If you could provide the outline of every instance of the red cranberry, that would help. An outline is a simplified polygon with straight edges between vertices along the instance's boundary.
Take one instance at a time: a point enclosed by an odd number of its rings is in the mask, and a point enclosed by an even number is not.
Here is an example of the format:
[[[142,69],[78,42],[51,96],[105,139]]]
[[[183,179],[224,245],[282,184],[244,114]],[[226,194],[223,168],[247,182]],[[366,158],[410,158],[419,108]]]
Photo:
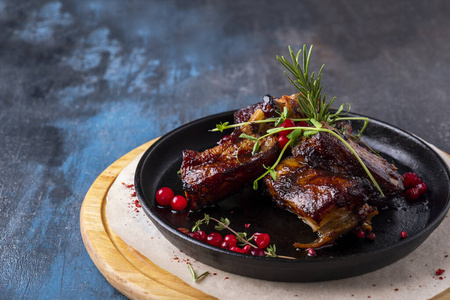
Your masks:
[[[290,140],[288,137],[284,136],[279,136],[278,138],[278,142],[280,146],[280,148],[284,148],[286,145]]]
[[[408,237],[408,233],[404,231],[403,230],[400,234],[403,239],[407,238]]]
[[[225,249],[230,249],[231,246],[225,241],[224,241],[220,244],[220,248]]]
[[[365,234],[363,230],[358,230],[356,234],[358,238],[363,239],[365,236]]]
[[[190,236],[200,241],[204,242],[203,236],[197,231],[198,232],[194,232],[187,234]]]
[[[176,195],[178,196],[173,197],[170,204],[173,210],[178,211],[180,211],[186,208],[187,204],[187,202],[186,198],[180,195]]]
[[[243,253],[247,253],[246,254],[250,252],[251,248],[251,246],[249,245],[245,245],[242,249]]]
[[[236,246],[232,247],[228,250],[230,250],[238,253],[243,253],[243,250],[240,248]]]
[[[197,239],[202,242],[205,242],[206,240],[207,235],[205,231],[200,230],[195,232],[194,232],[190,234],[193,237]]]
[[[211,245],[213,246],[217,246],[218,247],[222,244],[223,240],[222,236],[218,233],[217,232],[213,232],[209,234],[208,234],[206,238],[206,242]]]
[[[160,188],[156,193],[156,197],[155,195],[156,201],[157,203],[162,206],[169,206],[171,202],[171,201],[174,197],[174,193],[171,188],[166,187],[162,187],[164,188]]]
[[[250,254],[254,256],[259,256],[263,257],[265,256],[265,252],[261,249],[257,248],[253,248],[250,250]]]
[[[426,193],[428,191],[428,187],[426,183],[422,182],[420,183],[415,187],[420,190],[419,191],[419,192],[421,195]]]
[[[410,200],[414,200],[418,199],[421,194],[419,188],[410,188],[405,191],[405,197]]]
[[[297,123],[296,126],[301,127],[309,127],[309,124],[305,121],[301,121]]]
[[[224,242],[227,242],[230,247],[232,246],[236,246],[237,242],[237,240],[236,236],[232,234],[229,234],[224,237]]]
[[[414,187],[421,182],[421,180],[416,173],[410,172],[408,172],[403,175],[403,183],[406,189],[407,188],[412,188]]]
[[[253,239],[259,248],[262,249],[266,248],[268,246],[270,242],[270,238],[268,234],[266,233],[256,233],[253,235]]]
[[[316,256],[316,252],[315,249],[311,248],[308,248],[307,251],[308,252],[307,255],[311,257],[312,257]]]
[[[286,119],[279,127],[289,128],[290,127],[295,127],[295,123],[290,119]],[[286,136],[294,130],[285,130],[278,133],[279,136]]]
[[[367,235],[367,238],[372,241],[376,239],[376,237],[375,233],[371,232]]]

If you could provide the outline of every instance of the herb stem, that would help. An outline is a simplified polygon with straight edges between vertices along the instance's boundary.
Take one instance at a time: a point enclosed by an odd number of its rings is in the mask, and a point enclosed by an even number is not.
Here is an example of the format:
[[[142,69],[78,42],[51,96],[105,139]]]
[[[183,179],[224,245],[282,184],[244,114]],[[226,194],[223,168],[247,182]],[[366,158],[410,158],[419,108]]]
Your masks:
[[[207,271],[198,276],[196,274],[191,264],[189,263],[187,263],[192,277],[194,282],[196,282],[200,280],[209,274],[209,272]]]

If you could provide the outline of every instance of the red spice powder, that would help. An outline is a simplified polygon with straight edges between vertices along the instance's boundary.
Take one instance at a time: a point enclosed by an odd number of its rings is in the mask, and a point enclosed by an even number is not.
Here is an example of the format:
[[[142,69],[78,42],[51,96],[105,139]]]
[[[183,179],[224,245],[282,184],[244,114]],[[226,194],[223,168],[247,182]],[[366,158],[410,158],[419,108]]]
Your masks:
[[[445,271],[446,270],[442,269],[438,268],[440,269],[436,270],[435,274],[438,276],[442,275]]]

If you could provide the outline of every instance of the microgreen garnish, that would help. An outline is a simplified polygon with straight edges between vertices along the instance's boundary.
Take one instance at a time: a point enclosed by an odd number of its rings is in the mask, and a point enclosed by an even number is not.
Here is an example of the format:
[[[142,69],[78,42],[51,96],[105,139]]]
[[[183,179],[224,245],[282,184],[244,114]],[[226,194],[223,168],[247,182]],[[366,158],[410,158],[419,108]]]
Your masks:
[[[221,217],[220,220],[209,216],[208,214],[204,214],[203,218],[196,221],[195,225],[192,228],[191,232],[200,231],[200,226],[204,224],[208,224],[210,220],[214,221],[218,224],[214,228],[215,230],[220,231],[227,229],[234,234],[239,242],[243,245],[248,245],[254,248],[259,248],[251,242],[249,242],[253,239],[252,235],[249,239],[246,232],[238,232],[234,230],[230,227],[230,222],[228,218]],[[292,257],[276,255],[275,251],[276,248],[274,244],[269,246],[265,249],[268,250],[264,252],[267,257],[274,257],[290,259],[296,259]]]
[[[224,129],[229,128],[226,126],[230,123],[228,122],[223,122],[225,123],[220,122],[219,124],[216,124],[216,128],[218,131],[223,132]]]
[[[207,271],[198,276],[196,274],[191,264],[190,263],[186,263],[188,264],[188,267],[193,278],[193,281],[196,282],[200,280],[209,274],[209,272]]]

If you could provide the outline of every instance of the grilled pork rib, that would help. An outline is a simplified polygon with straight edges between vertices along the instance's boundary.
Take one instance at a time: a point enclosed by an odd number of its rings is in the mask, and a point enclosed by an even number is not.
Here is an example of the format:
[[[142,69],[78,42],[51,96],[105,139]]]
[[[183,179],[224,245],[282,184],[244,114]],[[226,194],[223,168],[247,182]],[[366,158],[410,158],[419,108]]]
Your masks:
[[[338,174],[322,169],[313,169],[293,157],[287,157],[276,168],[277,177],[276,181],[270,176],[265,176],[265,182],[269,193],[278,206],[297,215],[318,234],[318,239],[310,244],[295,243],[294,246],[300,248],[315,248],[329,244],[343,234],[357,227],[369,229],[371,218],[377,214],[377,209],[367,204],[368,199],[374,194],[374,189],[367,178]]]
[[[360,157],[378,183],[386,197],[381,196],[354,155],[340,140],[330,133],[320,132],[307,138],[303,137],[276,167],[276,181],[268,174],[264,179],[268,193],[278,206],[295,214],[311,227],[313,231],[318,233],[318,239],[310,243],[293,243],[296,248],[315,248],[329,244],[343,234],[357,228],[371,230],[370,221],[379,212],[371,203],[375,203],[381,199],[385,200],[404,191],[402,177],[394,166],[381,157],[354,142],[351,136],[352,127],[348,124],[339,130],[324,123],[322,128],[330,129],[347,141]],[[267,136],[260,141],[261,147],[257,153],[252,154],[254,141],[238,138],[243,133],[256,137],[263,136],[274,123],[251,123],[235,129],[229,137],[222,139],[216,147],[200,152],[189,150],[184,150],[181,171],[184,190],[191,210],[195,210],[222,200],[257,178],[266,171],[265,166],[272,165],[277,159],[281,150],[276,135]],[[278,117],[285,107],[289,110],[289,118],[304,118],[295,95],[278,98],[266,96],[262,102],[243,108],[234,114],[234,123],[242,123]]]
[[[241,133],[257,137],[261,136],[261,133],[265,133],[266,124],[249,124],[235,129],[230,136],[221,140],[218,145],[214,147],[201,152],[190,150],[183,151],[183,159],[181,169],[183,188],[191,210],[195,210],[215,203],[238,191],[245,185],[259,177],[265,171],[264,166],[272,165],[276,160],[280,151],[276,137],[270,136],[264,138],[260,140],[260,149],[256,154],[252,154],[255,141],[239,138]],[[265,119],[265,114],[262,109],[258,108],[250,115],[249,122]]]
[[[235,129],[229,138],[222,140],[216,147],[200,152],[189,150],[183,151],[183,160],[181,168],[181,172],[184,192],[189,203],[189,209],[194,210],[213,204],[240,190],[245,185],[254,180],[267,170],[263,167],[272,165],[278,157],[280,151],[276,136],[269,136],[260,140],[261,148],[256,154],[252,155],[254,142],[247,139],[238,138],[241,133],[257,137],[265,134],[267,129],[273,126],[271,122],[258,124],[253,123]],[[234,123],[250,122],[275,117],[286,107],[292,115],[298,118],[304,116],[299,111],[299,106],[295,95],[276,98],[266,95],[262,102],[249,106],[237,111],[234,115]]]
[[[330,133],[320,132],[307,139],[304,139],[300,142],[292,149],[292,153],[296,158],[305,163],[312,168],[321,168],[338,174],[342,174],[367,177],[367,175],[363,168],[354,155],[343,143]],[[346,125],[347,134],[342,136],[346,141],[355,151],[364,163],[381,188],[385,195],[395,195],[401,193],[404,189],[402,176],[397,172],[397,168],[380,156],[361,146],[346,136],[352,132],[350,125]],[[339,134],[341,132],[324,123],[322,128],[330,129]]]

